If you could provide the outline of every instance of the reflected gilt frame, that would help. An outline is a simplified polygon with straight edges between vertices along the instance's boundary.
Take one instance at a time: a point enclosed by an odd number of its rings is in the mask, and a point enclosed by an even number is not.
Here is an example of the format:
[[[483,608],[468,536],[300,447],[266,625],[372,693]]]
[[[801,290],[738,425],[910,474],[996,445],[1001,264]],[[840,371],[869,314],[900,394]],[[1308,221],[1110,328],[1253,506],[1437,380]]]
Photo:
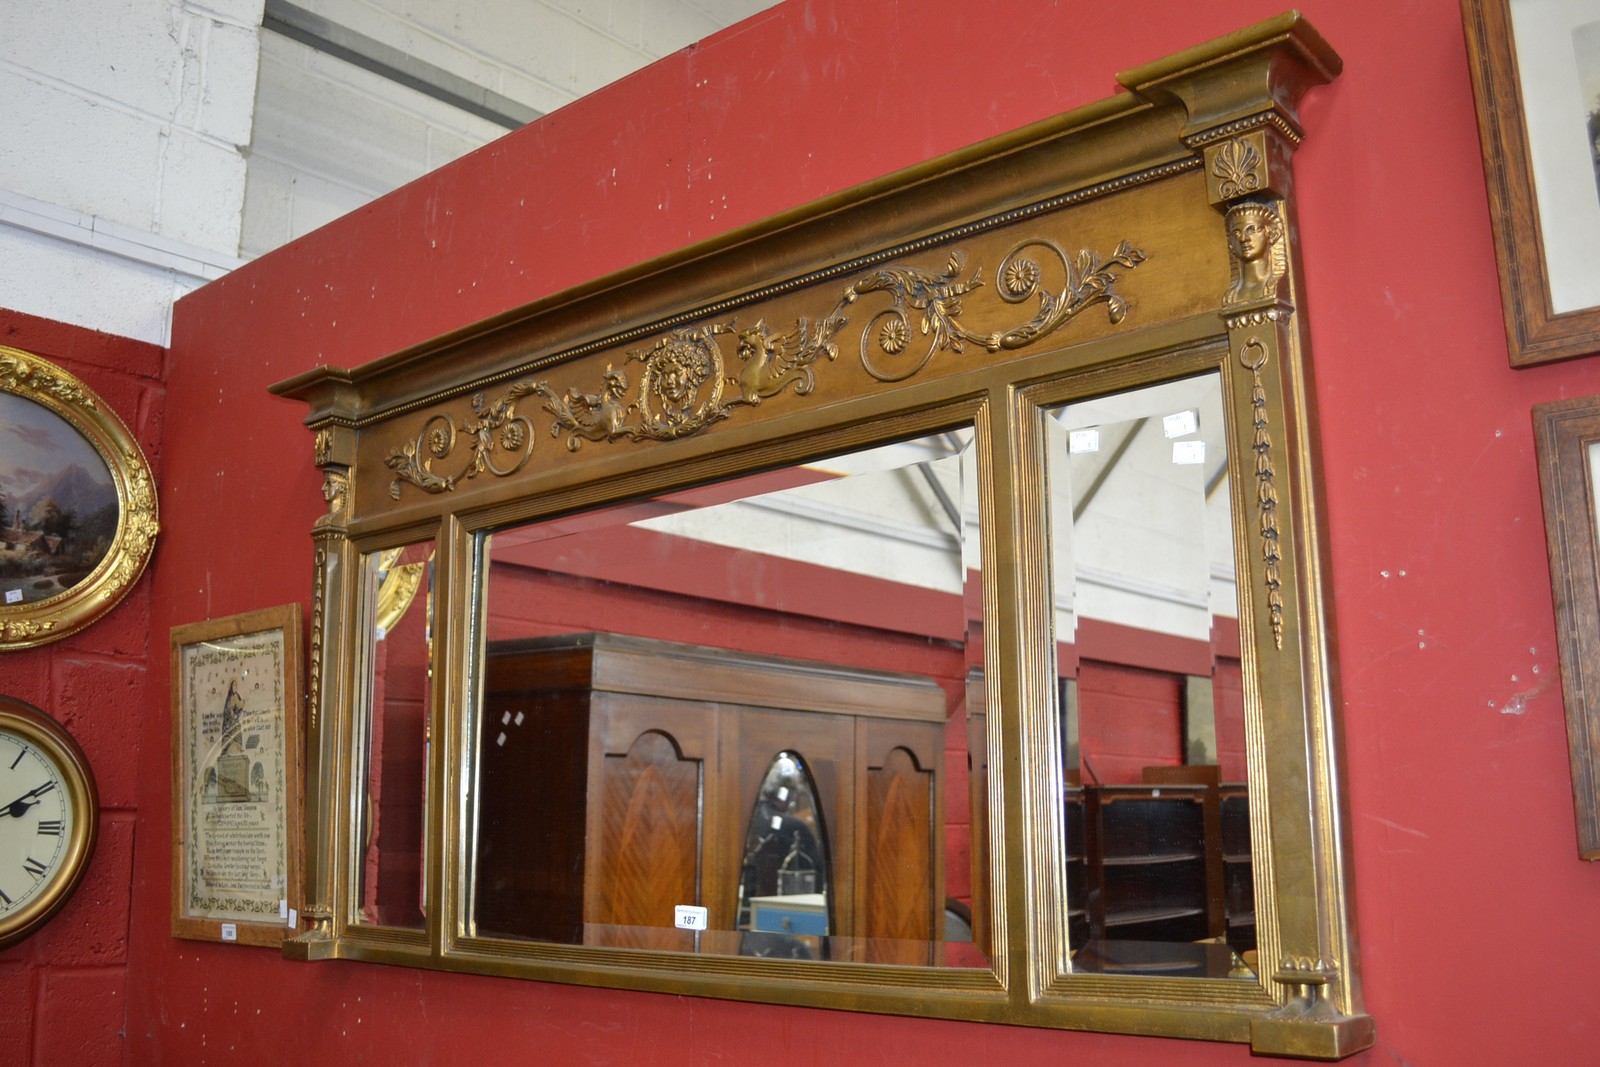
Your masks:
[[[1533,409],[1566,713],[1579,855],[1584,860],[1600,860],[1600,555],[1600,494],[1595,479],[1600,473],[1600,397],[1583,397],[1547,403]]]
[[[49,489],[34,470],[27,471],[28,485],[20,484],[24,475],[0,461],[0,504],[5,510],[0,526],[0,569],[0,581],[0,651],[27,649],[59,640],[85,628],[116,606],[140,577],[153,550],[159,528],[156,489],[146,458],[125,424],[91,389],[69,372],[40,357],[15,348],[0,346],[0,402],[9,396],[24,405],[10,409],[20,417],[8,419],[0,407],[0,434],[7,434],[9,443],[0,446],[0,456],[19,454],[20,433],[45,446],[42,463],[66,454],[59,436],[64,424],[104,463],[111,489],[99,492],[115,499],[116,523],[103,552],[87,571],[63,588],[37,596],[36,582],[52,579],[33,573],[27,557],[53,554],[49,544],[60,545],[68,540],[48,541],[52,530],[15,520],[16,496],[30,488]],[[63,457],[66,467],[45,474],[71,474],[74,463]]]
[[[303,880],[303,735],[302,610],[297,603],[174,627],[170,637],[173,753],[172,784],[173,823],[171,931],[177,937],[276,947],[296,932]],[[231,864],[248,874],[210,876],[214,869]],[[238,857],[264,838],[268,845],[247,861]]]
[[[1549,203],[1542,204],[1537,189],[1535,159],[1548,154],[1549,126],[1570,127],[1574,146],[1581,140],[1583,129],[1550,106],[1566,95],[1560,92],[1530,92],[1526,73],[1518,64],[1518,34],[1512,10],[1521,0],[1462,0],[1462,13],[1485,172],[1511,366],[1522,367],[1600,352],[1600,297],[1587,306],[1558,313],[1553,309],[1551,272],[1547,255],[1550,235],[1573,225],[1571,205],[1579,200],[1586,213],[1600,214],[1600,207],[1592,204],[1600,178],[1600,146],[1590,145],[1593,170],[1576,167],[1582,154],[1562,160],[1574,166],[1546,166],[1544,192]],[[1532,43],[1553,69],[1572,65],[1572,42],[1553,32]],[[1600,270],[1590,245],[1570,269],[1583,272],[1588,290],[1600,293]],[[1582,0],[1567,0],[1566,22],[1586,18],[1600,26],[1600,15]],[[1576,90],[1571,105],[1577,110]]]
[[[307,930],[283,947],[294,960],[341,959],[775,1003],[1250,1043],[1260,1053],[1339,1059],[1373,1043],[1373,1023],[1362,1007],[1350,917],[1322,551],[1290,160],[1304,133],[1296,110],[1305,93],[1339,73],[1338,55],[1293,13],[1119,75],[1126,92],[510,312],[354,370],[322,367],[273,388],[305,403],[328,511],[315,522],[307,776]],[[471,921],[472,789],[480,712],[473,701],[482,668],[481,533],[957,427],[975,427],[982,536],[987,767],[983,928],[993,940],[990,969],[767,960],[477,937]],[[1214,370],[1223,382],[1232,484],[1238,568],[1260,968],[1258,979],[1152,978],[1074,972],[1066,933],[1054,651],[1042,419],[1046,406]],[[382,927],[360,920],[361,824],[372,709],[365,704],[374,590],[368,564],[386,550],[426,539],[436,544],[422,928]]]

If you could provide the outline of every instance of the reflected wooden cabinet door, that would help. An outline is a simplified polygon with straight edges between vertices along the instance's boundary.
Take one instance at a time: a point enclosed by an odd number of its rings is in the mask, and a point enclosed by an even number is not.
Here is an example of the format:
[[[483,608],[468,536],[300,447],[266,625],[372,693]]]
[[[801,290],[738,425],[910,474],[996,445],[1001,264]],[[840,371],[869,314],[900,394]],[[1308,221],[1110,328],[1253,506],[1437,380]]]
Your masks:
[[[699,904],[709,911],[700,947],[738,953],[742,851],[754,802],[775,756],[788,751],[802,756],[814,783],[832,869],[826,872],[829,958],[931,964],[943,919],[943,863],[939,779],[946,715],[944,692],[931,679],[604,634],[577,634],[489,643],[484,668],[484,714],[479,752],[474,918],[478,935],[633,948],[696,950],[695,933],[673,927],[674,905]]]

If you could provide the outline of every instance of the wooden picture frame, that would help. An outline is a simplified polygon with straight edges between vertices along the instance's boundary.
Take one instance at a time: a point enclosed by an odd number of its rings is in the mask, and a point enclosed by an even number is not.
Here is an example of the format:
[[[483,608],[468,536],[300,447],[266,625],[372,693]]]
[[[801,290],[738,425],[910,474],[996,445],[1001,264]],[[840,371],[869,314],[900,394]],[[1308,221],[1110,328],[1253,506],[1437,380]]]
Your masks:
[[[1541,404],[1533,410],[1543,499],[1569,741],[1579,853],[1584,860],[1600,860],[1600,548],[1600,428],[1600,397],[1586,397]]]
[[[94,392],[67,371],[23,350],[0,346],[0,651],[27,649],[55,641],[82,629],[115,607],[144,571],[158,531],[156,489],[147,461],[126,425]]]
[[[1562,0],[1534,5],[1521,0],[1462,0],[1463,20],[1483,154],[1511,366],[1521,367],[1600,352],[1600,261],[1591,252],[1600,242],[1600,124],[1600,13],[1586,0]],[[1519,64],[1518,55],[1540,60]]]
[[[173,628],[171,632],[173,763],[172,935],[179,937],[275,946],[296,932],[302,883],[302,616],[300,606],[293,604]]]

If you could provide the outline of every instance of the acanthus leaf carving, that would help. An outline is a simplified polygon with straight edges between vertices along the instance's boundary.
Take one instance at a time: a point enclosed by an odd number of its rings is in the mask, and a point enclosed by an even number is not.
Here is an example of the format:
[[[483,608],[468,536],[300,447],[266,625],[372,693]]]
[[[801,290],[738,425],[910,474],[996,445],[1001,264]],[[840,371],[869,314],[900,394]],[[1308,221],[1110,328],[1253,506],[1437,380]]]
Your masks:
[[[1025,348],[1060,329],[1088,308],[1104,304],[1111,324],[1122,323],[1131,305],[1114,287],[1123,273],[1142,264],[1146,254],[1123,239],[1108,257],[1084,248],[1073,256],[1049,238],[1026,238],[999,261],[996,291],[1006,305],[1037,299],[1038,308],[1029,320],[1006,329],[982,332],[967,325],[964,299],[984,286],[981,269],[965,276],[965,256],[952,250],[941,272],[910,266],[884,266],[849,283],[833,308],[821,318],[798,317],[792,329],[777,333],[763,317],[742,328],[732,321],[673,329],[644,349],[628,351],[623,367],[608,364],[596,391],[570,386],[563,394],[545,380],[517,382],[493,405],[484,405],[482,393],[473,398],[473,415],[458,425],[444,413],[431,416],[414,439],[391,451],[385,462],[396,474],[389,491],[397,498],[405,482],[431,493],[443,493],[486,470],[501,477],[521,469],[531,454],[531,422],[514,412],[517,399],[536,394],[551,421],[550,434],[575,453],[585,441],[668,441],[691,436],[729,417],[738,406],[756,406],[787,391],[798,397],[809,396],[817,385],[817,367],[838,359],[840,338],[861,301],[882,295],[890,301],[864,321],[859,334],[859,357],[866,372],[882,383],[900,382],[923,370],[940,352],[962,354],[969,345],[990,353]],[[458,433],[473,438],[472,459],[456,474],[438,474],[433,465],[453,453]],[[1038,250],[1053,258],[1065,280],[1060,291],[1045,289]],[[732,335],[738,374],[727,373],[731,362],[722,339]],[[508,467],[495,462],[501,452],[516,456]],[[637,365],[636,384],[628,370]]]
[[[451,491],[460,480],[474,478],[486,471],[501,478],[517,472],[527,463],[533,449],[533,422],[516,412],[517,401],[534,391],[532,383],[516,383],[490,404],[481,391],[471,398],[471,414],[457,426],[447,415],[436,415],[427,420],[418,436],[390,452],[384,463],[397,474],[390,486],[390,495],[398,500],[402,483],[409,483],[432,493]],[[440,475],[433,470],[433,463],[450,457],[459,434],[471,441],[471,455],[464,467],[452,475]],[[511,462],[503,464],[496,459],[501,453],[511,456]]]

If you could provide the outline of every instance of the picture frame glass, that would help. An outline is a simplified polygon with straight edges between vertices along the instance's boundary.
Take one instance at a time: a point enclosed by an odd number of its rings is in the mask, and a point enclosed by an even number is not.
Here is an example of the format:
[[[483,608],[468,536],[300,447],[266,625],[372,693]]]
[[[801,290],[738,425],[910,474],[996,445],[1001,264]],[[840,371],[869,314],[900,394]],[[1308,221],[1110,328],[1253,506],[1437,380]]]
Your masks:
[[[1600,277],[1593,250],[1600,245],[1600,148],[1595,140],[1600,131],[1600,11],[1583,0],[1512,0],[1510,7],[1529,153],[1549,283],[1550,308],[1556,315],[1600,306]]]
[[[0,595],[7,607],[37,603],[68,593],[101,565],[115,541],[119,517],[119,501],[111,470],[103,456],[79,430],[59,414],[24,397],[0,392],[0,553]]]

